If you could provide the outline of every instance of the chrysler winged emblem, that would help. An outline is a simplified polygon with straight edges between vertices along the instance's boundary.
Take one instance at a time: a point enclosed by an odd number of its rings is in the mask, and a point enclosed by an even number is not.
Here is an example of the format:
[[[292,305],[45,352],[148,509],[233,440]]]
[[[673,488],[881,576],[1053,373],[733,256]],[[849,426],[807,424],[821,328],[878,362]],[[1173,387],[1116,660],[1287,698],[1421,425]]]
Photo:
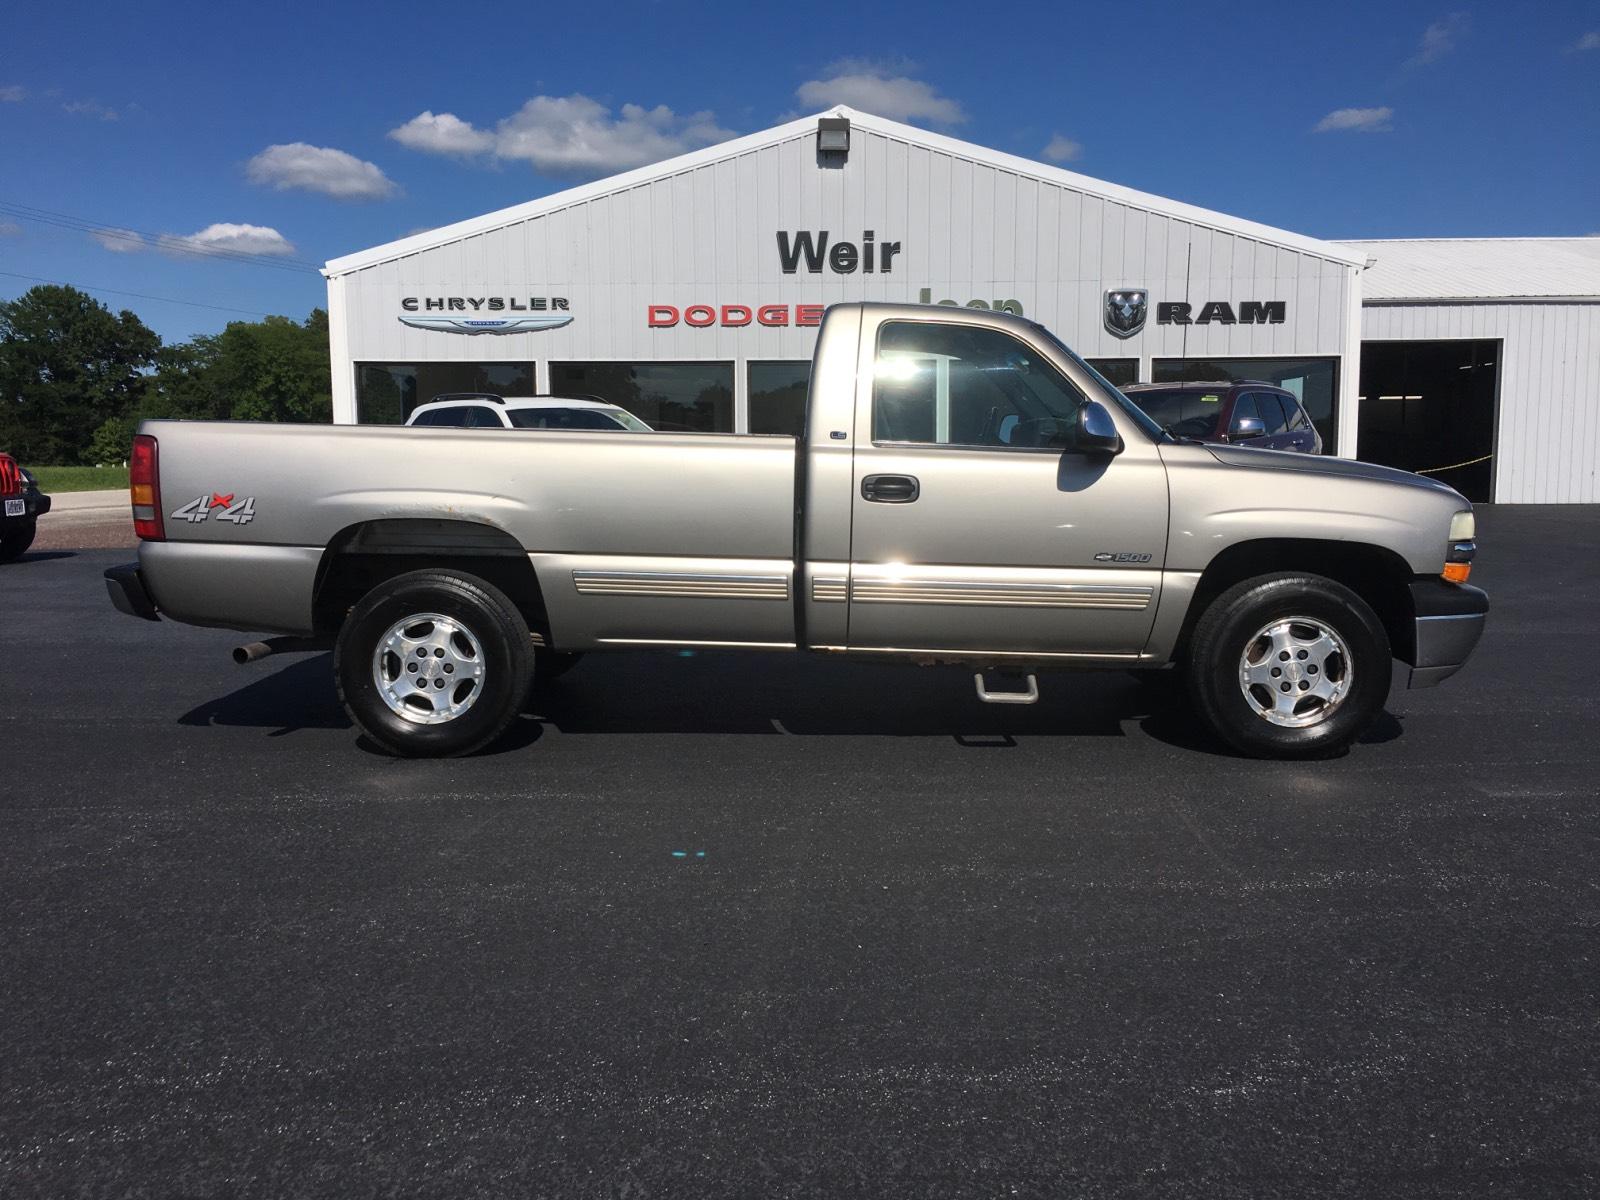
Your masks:
[[[1106,329],[1116,337],[1125,339],[1139,332],[1145,325],[1148,309],[1148,291],[1141,288],[1118,288],[1106,291],[1104,301],[1104,324]]]
[[[408,314],[398,317],[403,324],[420,329],[473,335],[490,334],[499,335],[547,330],[565,326],[574,319],[571,314],[548,314],[499,318],[468,316],[413,316]]]

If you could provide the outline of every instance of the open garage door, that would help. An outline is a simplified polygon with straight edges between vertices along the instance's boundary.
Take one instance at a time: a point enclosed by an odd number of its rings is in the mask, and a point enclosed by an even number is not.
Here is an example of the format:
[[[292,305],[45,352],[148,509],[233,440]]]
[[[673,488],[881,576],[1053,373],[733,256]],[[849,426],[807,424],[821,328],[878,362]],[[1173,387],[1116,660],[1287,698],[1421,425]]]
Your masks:
[[[1363,460],[1427,474],[1455,488],[1473,502],[1491,500],[1501,341],[1497,340],[1452,340],[1448,341],[1368,341],[1361,344],[1358,456]]]

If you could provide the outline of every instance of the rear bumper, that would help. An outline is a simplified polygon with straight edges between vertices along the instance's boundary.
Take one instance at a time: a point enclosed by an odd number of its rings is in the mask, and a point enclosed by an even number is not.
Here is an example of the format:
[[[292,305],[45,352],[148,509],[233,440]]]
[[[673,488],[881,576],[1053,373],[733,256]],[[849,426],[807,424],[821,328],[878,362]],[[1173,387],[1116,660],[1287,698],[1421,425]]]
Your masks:
[[[103,574],[110,598],[117,610],[131,616],[154,621],[159,620],[158,612],[146,589],[137,563],[129,563],[107,569]]]
[[[1415,639],[1408,687],[1421,688],[1434,686],[1456,673],[1467,661],[1482,635],[1489,606],[1487,593],[1474,586],[1451,584],[1437,579],[1414,581],[1411,585],[1415,625]]]

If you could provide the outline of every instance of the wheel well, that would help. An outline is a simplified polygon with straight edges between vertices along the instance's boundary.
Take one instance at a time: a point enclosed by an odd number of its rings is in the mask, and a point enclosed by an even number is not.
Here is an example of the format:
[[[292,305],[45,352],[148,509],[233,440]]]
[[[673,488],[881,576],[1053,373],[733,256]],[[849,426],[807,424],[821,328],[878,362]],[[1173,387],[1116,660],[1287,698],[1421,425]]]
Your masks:
[[[318,634],[336,633],[353,605],[382,581],[416,570],[454,569],[491,583],[513,601],[532,631],[542,636],[546,645],[553,644],[548,616],[535,570],[524,547],[505,530],[477,522],[447,519],[388,519],[359,523],[340,532],[328,545],[320,562],[314,590],[313,619]]]
[[[1255,576],[1285,572],[1301,572],[1328,577],[1348,587],[1369,604],[1385,626],[1394,656],[1404,658],[1410,653],[1415,634],[1409,584],[1415,576],[1410,567],[1396,552],[1372,544],[1308,539],[1264,539],[1234,544],[1220,552],[1205,569],[1188,610],[1176,652],[1185,653],[1195,622],[1214,598],[1236,584]]]

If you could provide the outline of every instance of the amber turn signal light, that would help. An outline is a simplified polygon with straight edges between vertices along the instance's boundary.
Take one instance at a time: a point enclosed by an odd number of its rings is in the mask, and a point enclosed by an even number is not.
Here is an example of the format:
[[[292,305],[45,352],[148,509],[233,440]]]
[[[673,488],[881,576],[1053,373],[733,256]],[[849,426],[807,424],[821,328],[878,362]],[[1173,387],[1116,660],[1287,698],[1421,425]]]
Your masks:
[[[1460,584],[1468,582],[1472,564],[1468,562],[1453,562],[1445,564],[1441,577],[1448,582]]]

